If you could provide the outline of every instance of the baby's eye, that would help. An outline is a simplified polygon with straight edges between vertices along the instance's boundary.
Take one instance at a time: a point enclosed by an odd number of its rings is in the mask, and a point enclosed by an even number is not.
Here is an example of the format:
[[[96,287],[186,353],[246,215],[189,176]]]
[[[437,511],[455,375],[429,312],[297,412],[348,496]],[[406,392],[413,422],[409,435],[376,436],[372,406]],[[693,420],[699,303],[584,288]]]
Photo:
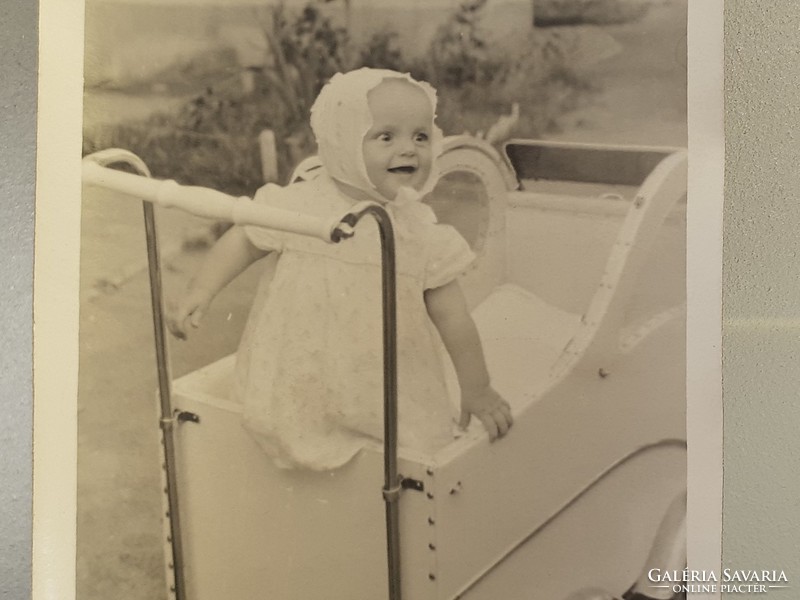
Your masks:
[[[415,135],[415,138],[414,138],[416,142],[425,142],[429,141],[429,135],[424,132],[420,132]]]
[[[380,140],[378,141],[388,142],[392,140],[392,134],[388,132],[384,132],[379,134],[378,134],[376,139]]]

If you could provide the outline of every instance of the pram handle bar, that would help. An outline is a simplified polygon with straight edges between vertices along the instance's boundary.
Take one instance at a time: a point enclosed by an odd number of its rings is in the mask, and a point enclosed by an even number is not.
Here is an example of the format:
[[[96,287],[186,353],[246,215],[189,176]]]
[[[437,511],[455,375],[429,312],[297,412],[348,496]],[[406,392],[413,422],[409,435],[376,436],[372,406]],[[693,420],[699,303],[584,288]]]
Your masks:
[[[366,201],[355,204],[342,217],[325,220],[292,211],[273,208],[254,203],[247,197],[235,197],[203,187],[182,186],[172,180],[156,180],[149,178],[149,169],[140,158],[125,150],[109,149],[84,157],[82,175],[84,183],[108,188],[145,201],[145,216],[152,299],[162,411],[161,422],[166,463],[167,489],[175,581],[174,591],[178,600],[186,599],[174,451],[171,430],[174,416],[171,404],[171,390],[163,314],[163,303],[155,221],[151,204],[180,209],[195,215],[243,225],[253,225],[316,237],[328,242],[337,242],[353,236],[356,223],[369,213],[377,223],[381,241],[384,385],[384,466],[385,484],[382,491],[385,503],[389,594],[389,600],[401,600],[400,540],[398,503],[402,478],[397,471],[397,353],[395,248],[394,233],[390,216],[379,203]],[[124,162],[142,174],[136,175],[110,169],[103,165]]]
[[[84,183],[105,187],[160,206],[179,209],[197,216],[243,225],[252,225],[315,237],[327,242],[336,242],[353,235],[352,227],[341,218],[324,219],[289,210],[274,208],[255,203],[249,197],[236,197],[204,187],[180,185],[173,180],[157,180],[104,167],[90,155],[83,160],[82,175]]]

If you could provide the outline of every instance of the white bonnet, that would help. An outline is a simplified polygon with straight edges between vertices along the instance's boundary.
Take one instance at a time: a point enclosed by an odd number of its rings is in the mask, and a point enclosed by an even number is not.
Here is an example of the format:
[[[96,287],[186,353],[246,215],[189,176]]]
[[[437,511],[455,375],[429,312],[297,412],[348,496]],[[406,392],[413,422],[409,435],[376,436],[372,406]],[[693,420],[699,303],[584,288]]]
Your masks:
[[[435,119],[436,103],[436,90],[427,83],[414,80],[410,75],[390,70],[369,68],[365,67],[351,72],[335,74],[323,88],[312,106],[310,123],[318,145],[318,155],[331,178],[366,192],[377,199],[384,200],[369,179],[364,162],[362,148],[363,138],[372,126],[372,118],[368,103],[368,93],[386,79],[397,78],[405,80],[420,88],[429,98]],[[434,161],[441,152],[442,142],[442,131],[432,122],[432,154]],[[422,193],[428,192],[437,179],[434,167]]]

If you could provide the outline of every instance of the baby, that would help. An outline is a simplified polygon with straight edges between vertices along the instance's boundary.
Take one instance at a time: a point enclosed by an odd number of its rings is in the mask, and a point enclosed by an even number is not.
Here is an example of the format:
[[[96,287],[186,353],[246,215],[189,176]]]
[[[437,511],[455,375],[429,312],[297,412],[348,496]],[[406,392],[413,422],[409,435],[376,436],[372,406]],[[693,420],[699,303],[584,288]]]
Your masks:
[[[432,454],[453,439],[453,417],[445,381],[445,348],[455,369],[461,393],[458,426],[465,428],[473,415],[482,421],[492,440],[505,435],[513,423],[509,405],[491,387],[478,335],[457,279],[475,258],[463,238],[450,226],[438,224],[431,209],[419,200],[435,183],[435,159],[441,147],[441,133],[434,123],[436,98],[432,87],[391,70],[362,69],[333,77],[313,104],[311,120],[323,168],[316,178],[282,187],[270,184],[258,191],[254,201],[325,218],[347,212],[357,201],[379,201],[390,214],[395,231],[397,276],[399,445]],[[199,322],[214,296],[232,279],[254,261],[273,251],[279,255],[273,278],[258,291],[237,354],[235,393],[243,405],[244,425],[279,466],[327,470],[343,465],[370,439],[383,438],[380,244],[376,223],[368,217],[357,225],[355,238],[334,245],[308,237],[248,226],[231,228],[213,247],[168,322],[172,333],[183,339]]]

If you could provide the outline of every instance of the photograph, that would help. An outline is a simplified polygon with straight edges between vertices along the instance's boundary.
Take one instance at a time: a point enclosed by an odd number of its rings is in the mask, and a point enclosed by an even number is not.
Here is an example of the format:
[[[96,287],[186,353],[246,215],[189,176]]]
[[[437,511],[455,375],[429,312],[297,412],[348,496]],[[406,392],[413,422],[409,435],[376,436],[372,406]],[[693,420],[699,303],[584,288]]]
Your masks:
[[[359,599],[464,600],[679,600],[696,591],[681,576],[687,565],[687,341],[687,210],[708,199],[688,194],[687,0],[86,0],[84,11],[79,283],[75,593],[77,600]]]

